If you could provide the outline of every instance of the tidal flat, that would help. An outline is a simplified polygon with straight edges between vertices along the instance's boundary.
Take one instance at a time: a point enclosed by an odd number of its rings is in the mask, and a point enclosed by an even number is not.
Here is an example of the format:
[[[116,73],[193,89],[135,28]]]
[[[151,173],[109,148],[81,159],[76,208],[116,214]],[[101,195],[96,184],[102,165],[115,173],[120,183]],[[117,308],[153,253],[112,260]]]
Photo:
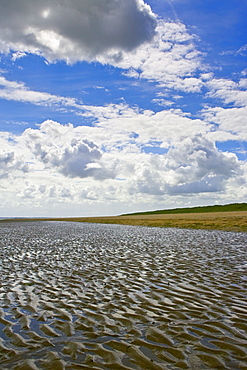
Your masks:
[[[5,222],[0,224],[0,368],[17,370],[58,369],[72,370],[77,369],[145,369],[247,369],[247,242],[246,233],[214,230],[197,230],[68,222]]]

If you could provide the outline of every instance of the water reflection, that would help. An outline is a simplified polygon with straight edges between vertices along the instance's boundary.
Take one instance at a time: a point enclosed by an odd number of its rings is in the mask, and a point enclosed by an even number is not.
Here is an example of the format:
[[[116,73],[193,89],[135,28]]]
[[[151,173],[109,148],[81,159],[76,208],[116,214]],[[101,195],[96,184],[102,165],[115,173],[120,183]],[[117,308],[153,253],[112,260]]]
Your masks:
[[[8,223],[0,225],[0,260],[1,272],[0,295],[0,364],[2,369],[172,369],[186,368],[193,369],[235,369],[247,367],[247,316],[246,279],[247,265],[246,234],[215,231],[181,230],[109,225],[45,222],[39,223]]]

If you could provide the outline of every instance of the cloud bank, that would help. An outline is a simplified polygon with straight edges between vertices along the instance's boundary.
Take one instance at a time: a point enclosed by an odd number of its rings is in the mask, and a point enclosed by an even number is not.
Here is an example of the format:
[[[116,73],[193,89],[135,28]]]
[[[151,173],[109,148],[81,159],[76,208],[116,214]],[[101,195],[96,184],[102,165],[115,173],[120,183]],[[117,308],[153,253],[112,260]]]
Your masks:
[[[137,204],[159,204],[165,201],[178,206],[179,198],[192,197],[196,202],[197,196],[201,199],[208,194],[216,199],[223,199],[246,196],[247,165],[239,160],[234,153],[220,152],[210,138],[210,131],[202,133],[195,133],[187,137],[170,133],[170,143],[165,154],[156,154],[146,153],[143,149],[143,145],[147,143],[147,134],[152,142],[152,132],[146,132],[142,139],[137,135],[133,136],[131,127],[127,126],[123,132],[120,127],[103,128],[108,134],[108,141],[101,135],[102,129],[100,125],[92,127],[65,125],[49,120],[44,122],[36,129],[27,129],[20,135],[12,135],[12,140],[3,136],[1,140],[1,146],[5,148],[0,157],[0,163],[3,204],[5,195],[17,206],[30,201],[39,208],[42,203],[42,210],[51,203],[54,207],[69,202],[73,213],[73,204],[104,204],[109,201],[112,207],[116,206],[116,210],[121,203],[127,207],[131,203],[133,207]],[[12,182],[11,187],[6,174],[14,179],[17,170],[25,173],[25,177],[18,175],[18,184]],[[142,119],[145,123],[145,117],[138,117]],[[236,185],[239,191],[236,195]]]

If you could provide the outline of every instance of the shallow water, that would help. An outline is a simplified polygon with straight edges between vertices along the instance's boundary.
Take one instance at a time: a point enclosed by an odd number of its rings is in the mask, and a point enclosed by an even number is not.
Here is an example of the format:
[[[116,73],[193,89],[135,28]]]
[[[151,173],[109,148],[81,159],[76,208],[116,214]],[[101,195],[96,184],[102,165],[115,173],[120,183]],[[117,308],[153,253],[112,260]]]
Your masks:
[[[126,226],[52,222],[31,223],[7,223],[0,226],[0,368],[24,370],[35,369],[155,369],[247,369],[247,239],[245,233],[151,228]]]

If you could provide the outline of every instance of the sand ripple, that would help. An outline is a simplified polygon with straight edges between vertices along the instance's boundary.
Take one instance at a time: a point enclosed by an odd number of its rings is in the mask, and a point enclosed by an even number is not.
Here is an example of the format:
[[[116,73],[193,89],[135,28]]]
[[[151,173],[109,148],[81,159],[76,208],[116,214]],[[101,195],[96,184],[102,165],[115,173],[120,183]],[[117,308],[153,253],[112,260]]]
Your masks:
[[[246,234],[209,231],[165,229],[125,226],[47,222],[43,223],[7,223],[0,226],[0,369],[26,370],[49,369],[55,370],[94,369],[120,369],[247,369],[247,263]]]

